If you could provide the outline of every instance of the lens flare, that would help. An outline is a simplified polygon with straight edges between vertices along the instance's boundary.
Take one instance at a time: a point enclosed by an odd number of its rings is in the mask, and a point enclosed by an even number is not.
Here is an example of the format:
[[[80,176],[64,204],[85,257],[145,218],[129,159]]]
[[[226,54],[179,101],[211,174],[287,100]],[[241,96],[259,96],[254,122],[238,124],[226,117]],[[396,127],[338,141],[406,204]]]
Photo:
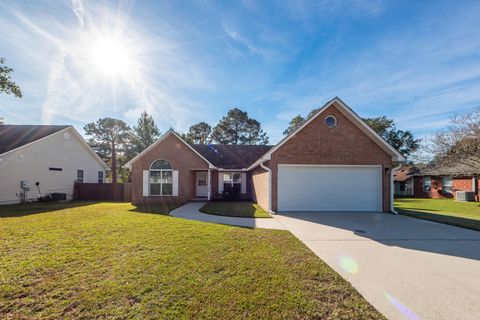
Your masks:
[[[348,256],[342,256],[340,259],[340,265],[343,270],[349,273],[354,274],[358,273],[359,269],[357,262],[352,258]]]
[[[404,305],[396,298],[388,293],[385,293],[385,296],[390,303],[401,313],[408,319],[413,320],[419,320],[420,318],[411,310]]]

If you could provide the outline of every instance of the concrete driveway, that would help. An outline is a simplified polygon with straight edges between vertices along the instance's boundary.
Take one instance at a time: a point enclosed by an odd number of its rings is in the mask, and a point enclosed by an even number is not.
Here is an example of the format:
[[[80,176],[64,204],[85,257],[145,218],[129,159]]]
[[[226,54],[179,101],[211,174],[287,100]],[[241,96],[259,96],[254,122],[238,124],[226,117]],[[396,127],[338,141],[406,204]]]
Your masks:
[[[377,213],[283,213],[275,215],[275,219],[302,241],[323,260],[350,282],[365,298],[389,319],[480,319],[480,232],[473,231],[437,223],[396,215]]]

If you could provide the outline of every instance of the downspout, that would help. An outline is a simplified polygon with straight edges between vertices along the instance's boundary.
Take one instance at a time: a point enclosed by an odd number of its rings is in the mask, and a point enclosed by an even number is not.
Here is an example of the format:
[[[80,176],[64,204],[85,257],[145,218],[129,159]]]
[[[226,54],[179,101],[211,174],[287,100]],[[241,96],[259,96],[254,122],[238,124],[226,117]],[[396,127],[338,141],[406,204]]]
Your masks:
[[[269,213],[274,214],[276,213],[272,211],[272,172],[270,168],[266,166],[265,167],[265,162],[269,161],[271,159],[264,159],[264,161],[262,162],[260,162],[260,167],[264,169],[268,172],[268,209]]]
[[[391,169],[390,172],[390,209],[391,213],[396,214],[398,214],[399,213],[395,211],[394,204],[394,181],[393,172],[401,168],[402,164],[400,164],[396,167]]]

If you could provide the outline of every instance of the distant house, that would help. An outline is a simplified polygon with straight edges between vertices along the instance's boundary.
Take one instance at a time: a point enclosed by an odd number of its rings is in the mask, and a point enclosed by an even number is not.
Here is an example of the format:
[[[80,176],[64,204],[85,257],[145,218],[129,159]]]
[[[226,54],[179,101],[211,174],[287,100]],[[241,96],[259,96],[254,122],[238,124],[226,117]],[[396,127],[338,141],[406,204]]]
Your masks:
[[[394,192],[395,196],[414,196],[414,177],[415,169],[411,166],[404,166],[399,169],[393,172],[394,182]]]
[[[394,188],[396,196],[413,196],[417,198],[457,198],[457,191],[462,191],[473,192],[478,201],[478,177],[472,169],[459,165],[447,167],[432,165],[414,167],[410,166],[402,167],[394,172]]]
[[[105,181],[105,174],[108,167],[72,126],[32,125],[0,125],[0,204],[18,203],[25,200],[32,201],[54,194],[60,198],[72,199],[74,182],[101,183]]]
[[[456,198],[456,191],[465,191],[474,192],[478,201],[478,177],[472,169],[459,165],[447,167],[448,166],[441,166],[429,165],[419,169],[414,174],[414,196],[420,198]]]

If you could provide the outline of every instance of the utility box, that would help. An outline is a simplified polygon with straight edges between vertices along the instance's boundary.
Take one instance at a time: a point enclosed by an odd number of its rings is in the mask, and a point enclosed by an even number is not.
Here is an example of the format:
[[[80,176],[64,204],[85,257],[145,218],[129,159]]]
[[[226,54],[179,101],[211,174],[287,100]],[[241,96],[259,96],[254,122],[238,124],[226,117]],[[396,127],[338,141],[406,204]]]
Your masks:
[[[456,194],[456,200],[459,201],[465,201],[470,202],[475,201],[475,193],[472,191],[457,191]]]
[[[51,193],[51,199],[54,201],[62,201],[67,199],[67,197],[66,193]]]

